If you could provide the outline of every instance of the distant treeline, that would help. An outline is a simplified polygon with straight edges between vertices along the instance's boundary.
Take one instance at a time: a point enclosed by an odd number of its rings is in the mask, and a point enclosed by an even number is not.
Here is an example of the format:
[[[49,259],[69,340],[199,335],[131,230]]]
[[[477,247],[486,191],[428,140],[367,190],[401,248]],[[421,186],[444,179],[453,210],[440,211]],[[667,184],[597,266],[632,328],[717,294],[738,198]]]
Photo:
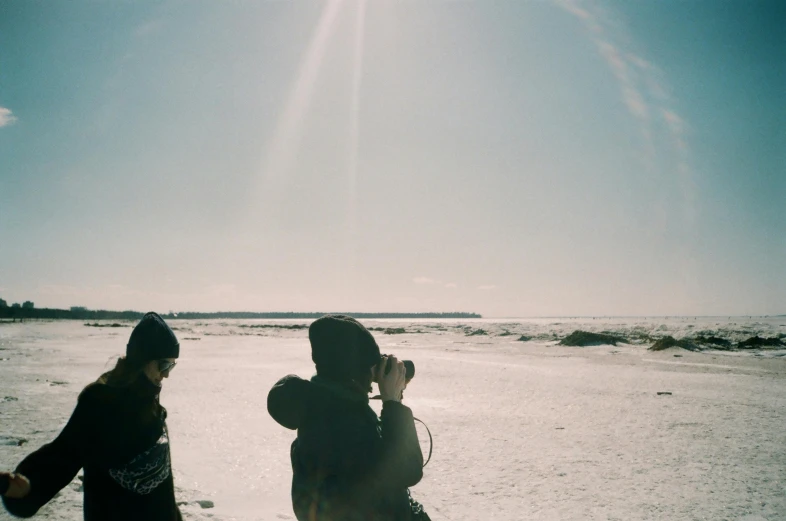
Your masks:
[[[132,311],[91,310],[84,308],[60,309],[25,307],[0,307],[0,319],[65,319],[88,320],[138,320],[143,316],[144,312]],[[319,312],[261,312],[178,312],[174,313],[161,314],[165,319],[315,319],[327,313]],[[482,318],[480,314],[461,312],[431,313],[342,313],[358,318],[374,319],[378,318],[401,319],[423,318],[428,319],[465,318]]]
[[[263,313],[251,312],[218,312],[210,313],[188,312],[164,315],[169,318],[196,319],[316,319],[328,313],[321,312],[267,312]],[[439,313],[435,312],[425,313],[380,313],[358,312],[342,312],[341,314],[349,315],[356,318],[365,318],[370,319],[379,318],[400,319],[423,318],[431,319],[456,318],[482,318],[480,314],[463,312],[451,312]]]
[[[5,319],[67,319],[90,320],[139,320],[145,313],[134,311],[123,311],[89,310],[85,309],[75,310],[71,310],[47,308],[0,307],[0,318]]]

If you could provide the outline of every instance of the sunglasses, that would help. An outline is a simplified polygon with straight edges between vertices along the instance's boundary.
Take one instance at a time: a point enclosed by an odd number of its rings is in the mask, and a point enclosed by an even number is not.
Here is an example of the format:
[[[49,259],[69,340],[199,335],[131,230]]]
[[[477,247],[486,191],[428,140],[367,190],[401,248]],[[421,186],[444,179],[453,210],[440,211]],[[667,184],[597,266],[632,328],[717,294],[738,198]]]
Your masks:
[[[176,366],[176,362],[167,360],[159,360],[157,361],[158,367],[158,369],[160,373],[164,373],[170,371]]]

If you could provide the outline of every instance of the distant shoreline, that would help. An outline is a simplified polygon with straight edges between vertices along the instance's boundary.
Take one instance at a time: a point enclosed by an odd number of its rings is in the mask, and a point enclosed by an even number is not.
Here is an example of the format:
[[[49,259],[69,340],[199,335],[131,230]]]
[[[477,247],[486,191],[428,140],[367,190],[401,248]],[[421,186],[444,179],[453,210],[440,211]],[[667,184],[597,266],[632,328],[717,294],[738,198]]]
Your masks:
[[[144,316],[144,312],[132,311],[121,311],[74,309],[70,310],[46,308],[20,308],[6,307],[0,309],[0,319],[20,320],[35,319],[100,320],[137,320]],[[172,312],[160,315],[167,320],[190,319],[316,319],[328,313],[325,312]],[[476,319],[484,317],[476,313],[460,312],[388,313],[350,312],[343,312],[343,314],[362,319],[411,319],[415,318],[436,319]]]
[[[714,318],[737,319],[763,318],[768,319],[786,319],[785,314],[757,315],[635,315],[631,316],[619,315],[532,316],[512,317],[485,317],[477,313],[465,312],[380,313],[366,312],[330,312],[334,314],[344,314],[360,319],[476,319],[509,320],[577,320],[581,319],[602,320],[625,319],[706,319]],[[139,320],[145,313],[137,311],[81,310],[74,311],[50,308],[22,308],[0,307],[0,322],[5,323],[20,320]],[[329,313],[317,312],[169,312],[160,315],[168,320],[221,319],[272,319],[276,320],[295,319],[315,319]]]

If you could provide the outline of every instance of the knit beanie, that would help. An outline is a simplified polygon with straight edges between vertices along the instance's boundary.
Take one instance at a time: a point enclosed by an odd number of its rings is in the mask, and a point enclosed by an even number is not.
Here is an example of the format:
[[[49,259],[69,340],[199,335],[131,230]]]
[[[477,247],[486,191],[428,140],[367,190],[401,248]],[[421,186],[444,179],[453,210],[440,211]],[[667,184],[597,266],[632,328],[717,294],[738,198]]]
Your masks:
[[[312,351],[312,359],[316,366],[317,374],[327,378],[339,381],[347,381],[364,375],[379,362],[381,357],[379,348],[371,333],[354,318],[344,315],[325,315],[311,324],[309,328],[309,339]]]
[[[142,364],[152,360],[167,358],[177,358],[179,354],[179,343],[173,331],[156,312],[147,312],[133,330],[127,344],[126,359]]]

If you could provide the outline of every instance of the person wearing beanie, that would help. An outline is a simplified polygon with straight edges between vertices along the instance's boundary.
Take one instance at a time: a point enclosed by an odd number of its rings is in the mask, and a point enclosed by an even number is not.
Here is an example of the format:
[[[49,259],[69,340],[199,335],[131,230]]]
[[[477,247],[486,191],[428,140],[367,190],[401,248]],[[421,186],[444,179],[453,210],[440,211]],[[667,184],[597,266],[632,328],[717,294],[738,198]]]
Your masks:
[[[79,469],[84,469],[83,489],[84,493],[83,512],[84,521],[183,521],[175,501],[168,433],[166,426],[167,410],[158,402],[163,381],[174,367],[179,354],[179,343],[173,331],[158,314],[151,312],[144,315],[132,332],[126,347],[126,355],[120,358],[114,368],[83,389],[70,419],[55,439],[24,458],[13,473],[0,472],[0,487],[4,506],[9,513],[18,517],[32,517],[78,474]]]
[[[411,499],[408,488],[418,483],[422,477],[423,459],[411,410],[400,402],[407,383],[404,364],[392,356],[382,356],[373,335],[354,318],[343,315],[325,315],[309,326],[309,340],[317,374],[307,381],[291,374],[278,381],[268,394],[267,405],[270,415],[281,425],[298,433],[289,450],[293,472],[291,493],[294,512],[298,521],[429,521],[428,517],[417,502]],[[373,381],[377,382],[383,404],[380,418],[368,404]],[[390,372],[383,371],[389,361]]]

